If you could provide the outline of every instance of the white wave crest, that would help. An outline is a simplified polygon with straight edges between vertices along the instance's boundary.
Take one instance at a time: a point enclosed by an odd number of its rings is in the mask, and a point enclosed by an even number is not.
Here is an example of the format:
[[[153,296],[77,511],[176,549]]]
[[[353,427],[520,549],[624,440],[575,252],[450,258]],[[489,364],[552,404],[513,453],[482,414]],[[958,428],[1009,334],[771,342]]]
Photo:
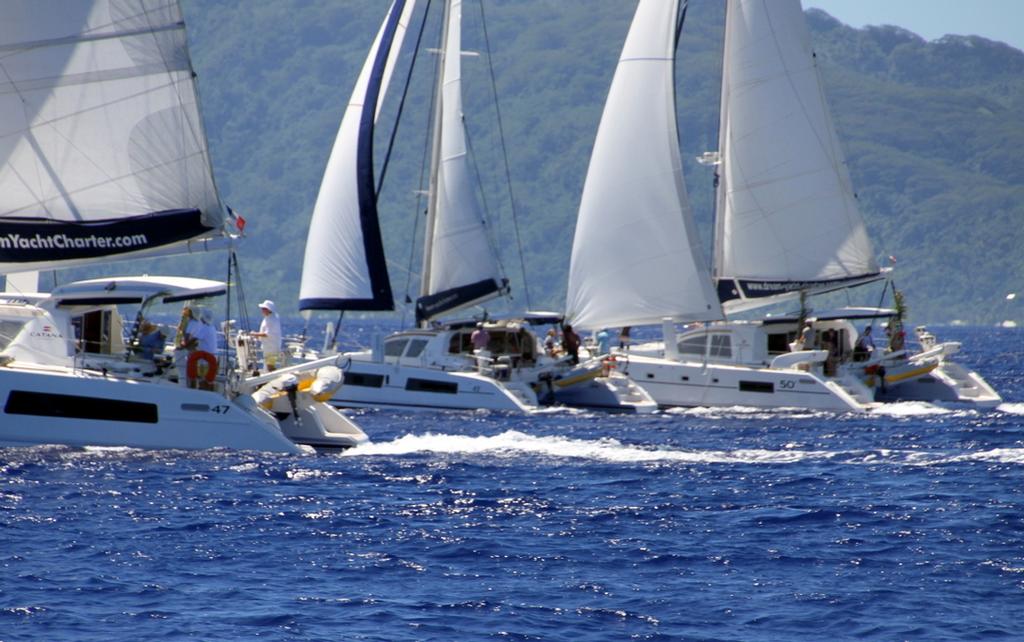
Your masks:
[[[875,415],[894,417],[899,417],[922,416],[951,414],[953,410],[932,404],[927,402],[913,401],[897,402],[880,404],[870,409],[870,414]]]
[[[1008,414],[1020,415],[1024,415],[1024,403],[1002,403],[997,408],[998,411]]]
[[[581,440],[555,436],[533,436],[517,431],[507,431],[493,436],[471,436],[427,433],[422,435],[407,434],[389,442],[365,444],[346,451],[345,456],[404,455],[413,453],[534,455],[561,458],[575,458],[611,462],[634,463],[659,462],[776,464],[831,457],[834,453],[819,451],[744,449],[732,451],[694,451],[626,445],[615,439]]]

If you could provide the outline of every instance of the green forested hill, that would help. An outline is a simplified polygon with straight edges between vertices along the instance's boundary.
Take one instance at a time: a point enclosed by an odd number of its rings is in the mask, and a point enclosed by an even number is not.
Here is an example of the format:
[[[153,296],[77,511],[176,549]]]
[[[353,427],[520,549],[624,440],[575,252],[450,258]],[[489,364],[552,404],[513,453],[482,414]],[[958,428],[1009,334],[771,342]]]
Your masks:
[[[985,323],[1008,317],[1004,295],[1024,286],[1024,52],[977,37],[949,37],[932,43],[892,26],[854,30],[813,9],[807,16],[853,179],[879,257],[897,256],[897,284],[908,293],[914,323],[959,319]],[[185,0],[184,6],[218,183],[227,202],[251,222],[241,259],[250,298],[273,296],[286,312],[294,312],[308,220],[336,129],[356,76],[386,8],[385,0],[276,0],[264,2]],[[575,216],[591,146],[611,76],[635,5],[621,0],[483,0],[488,39],[507,146],[532,308],[561,309]],[[464,59],[465,113],[495,235],[520,308],[527,304],[507,195],[478,1],[466,1],[464,47],[482,54]],[[691,0],[679,56],[678,91],[682,142],[687,159],[716,146],[723,7],[721,0]],[[425,78],[413,86],[382,196],[385,241],[397,300],[408,292],[410,253],[417,228],[417,188],[424,149],[429,87]],[[689,159],[686,180],[706,245],[710,247],[711,175]],[[223,257],[195,259],[192,272],[223,275]],[[167,261],[150,271],[180,271],[180,262]],[[423,54],[418,71],[430,72],[431,55]]]

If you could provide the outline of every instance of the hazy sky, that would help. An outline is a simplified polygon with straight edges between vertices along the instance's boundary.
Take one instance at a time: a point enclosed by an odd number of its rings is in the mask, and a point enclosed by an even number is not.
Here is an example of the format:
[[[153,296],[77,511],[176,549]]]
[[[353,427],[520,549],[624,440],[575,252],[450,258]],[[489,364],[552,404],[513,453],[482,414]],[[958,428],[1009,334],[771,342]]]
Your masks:
[[[967,35],[979,35],[990,39],[1004,42],[1024,51],[1024,0],[803,0],[804,8],[821,8],[841,21],[855,27],[888,24],[903,27],[929,40],[939,38],[946,34]]]

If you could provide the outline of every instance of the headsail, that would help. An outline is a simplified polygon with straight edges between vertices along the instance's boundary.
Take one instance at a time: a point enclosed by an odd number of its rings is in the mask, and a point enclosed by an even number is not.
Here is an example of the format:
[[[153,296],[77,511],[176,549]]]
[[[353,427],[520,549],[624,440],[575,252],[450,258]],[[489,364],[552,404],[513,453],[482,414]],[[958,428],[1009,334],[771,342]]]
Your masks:
[[[166,251],[170,245],[198,237],[222,227],[225,214],[213,180],[181,12],[176,1],[156,3],[142,0],[96,0],[65,3],[13,0],[4,3],[0,33],[0,159],[0,272],[56,268],[99,260],[115,255],[135,255]]]
[[[362,69],[340,125],[316,202],[308,235],[301,282],[299,307],[303,310],[392,310],[393,301],[378,219],[376,185],[373,163],[374,125],[416,0],[395,0],[392,5],[377,35]]]
[[[570,267],[566,317],[575,326],[590,328],[660,323],[665,317],[680,320],[715,320],[723,316],[703,259],[682,175],[675,109],[674,57],[677,34],[677,3],[660,0],[640,0],[611,85],[594,145],[577,220]]]
[[[872,280],[879,270],[855,197],[824,93],[799,0],[730,0],[727,10],[720,133],[720,181],[718,193],[715,250],[715,271],[720,297],[729,311],[760,305],[749,300],[804,289],[819,290],[854,281]]]
[[[435,173],[432,213],[433,222],[427,229],[429,248],[425,255],[424,285],[416,305],[417,319],[422,321],[485,301],[502,293],[508,283],[502,278],[495,251],[488,239],[477,199],[467,154],[466,135],[463,119],[461,87],[461,0],[451,0],[444,46],[439,132],[434,135],[440,136],[434,167]]]

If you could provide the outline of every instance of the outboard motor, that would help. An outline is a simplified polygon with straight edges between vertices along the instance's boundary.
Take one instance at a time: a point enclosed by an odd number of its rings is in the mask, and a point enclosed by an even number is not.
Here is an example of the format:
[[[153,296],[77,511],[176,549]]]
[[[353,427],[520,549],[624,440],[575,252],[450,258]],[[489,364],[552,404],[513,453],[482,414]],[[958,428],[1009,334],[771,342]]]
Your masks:
[[[297,406],[298,380],[294,375],[289,374],[282,380],[282,390],[286,392],[287,396],[292,412],[294,418],[297,423],[301,423],[301,419]]]

